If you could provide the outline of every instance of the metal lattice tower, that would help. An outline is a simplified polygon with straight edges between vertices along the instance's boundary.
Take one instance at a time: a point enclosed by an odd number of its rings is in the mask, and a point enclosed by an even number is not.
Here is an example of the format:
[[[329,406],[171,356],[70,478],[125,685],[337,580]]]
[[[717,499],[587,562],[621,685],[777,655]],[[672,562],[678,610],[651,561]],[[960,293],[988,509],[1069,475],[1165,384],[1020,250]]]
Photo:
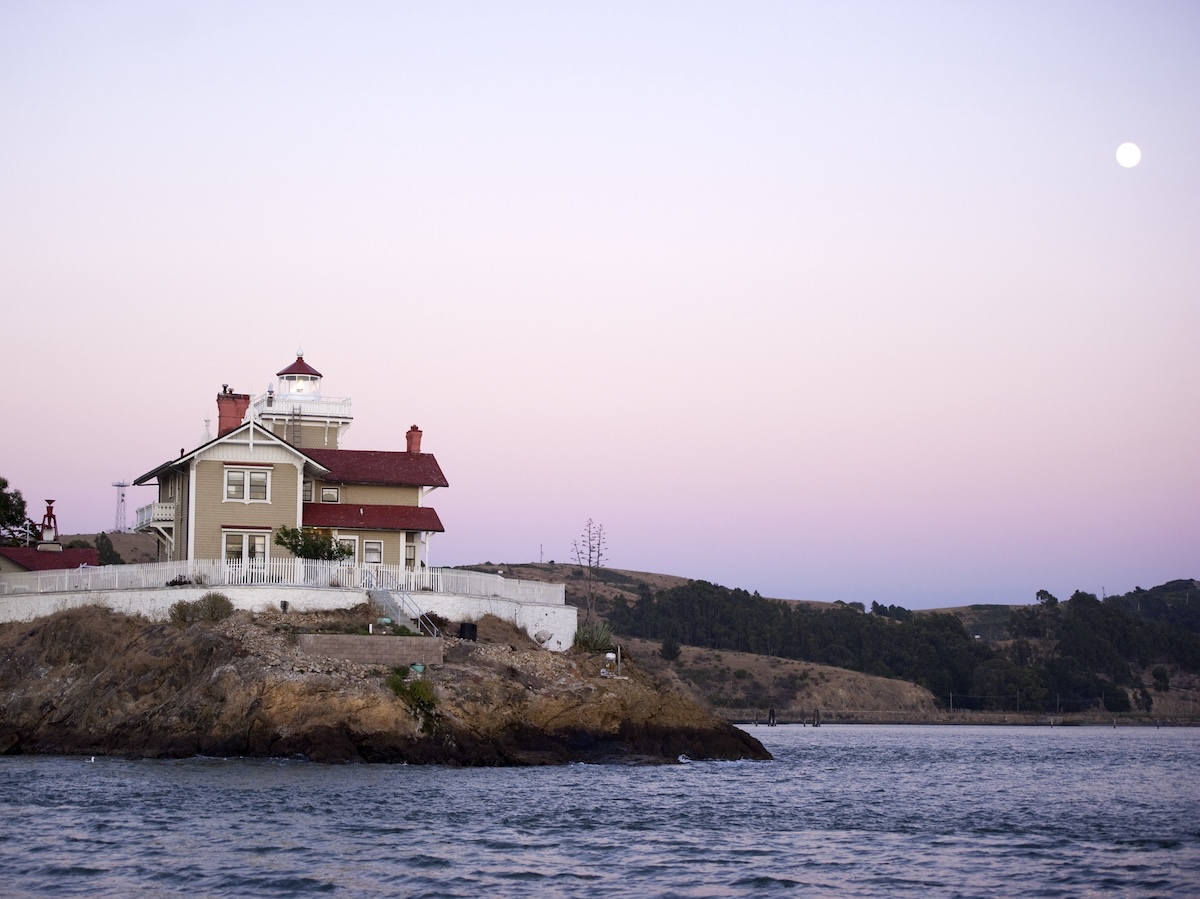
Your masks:
[[[127,531],[126,512],[126,489],[130,484],[124,481],[117,481],[111,485],[117,488],[117,499],[114,531],[118,533],[123,533]]]

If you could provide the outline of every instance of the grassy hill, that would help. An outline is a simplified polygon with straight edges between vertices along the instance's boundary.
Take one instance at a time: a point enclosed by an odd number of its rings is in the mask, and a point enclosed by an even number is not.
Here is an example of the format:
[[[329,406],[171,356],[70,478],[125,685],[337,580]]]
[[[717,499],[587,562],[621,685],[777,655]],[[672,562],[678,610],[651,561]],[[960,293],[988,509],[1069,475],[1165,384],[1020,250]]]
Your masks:
[[[851,720],[920,720],[951,713],[995,720],[1062,717],[1108,721],[1115,717],[1194,722],[1200,714],[1200,594],[1195,581],[1185,580],[1102,600],[1081,591],[1062,602],[1046,593],[1030,606],[979,605],[916,612],[894,607],[783,601],[676,576],[603,568],[593,583],[597,614],[609,623],[621,644],[637,648],[639,662],[677,641],[682,650],[670,670],[715,706],[744,721],[772,706],[791,711],[818,705],[839,709]],[[565,582],[568,600],[585,609],[589,582],[582,568],[559,564],[487,565],[470,567],[525,579]],[[896,694],[897,681],[918,688],[922,694]]]

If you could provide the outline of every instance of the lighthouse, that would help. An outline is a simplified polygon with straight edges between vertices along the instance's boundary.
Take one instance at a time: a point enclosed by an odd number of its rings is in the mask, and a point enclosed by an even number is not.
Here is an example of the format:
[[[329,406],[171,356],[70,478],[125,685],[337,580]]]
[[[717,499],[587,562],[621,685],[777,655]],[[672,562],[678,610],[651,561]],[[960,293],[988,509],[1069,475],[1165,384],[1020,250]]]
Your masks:
[[[352,421],[350,398],[323,397],[321,390],[322,374],[305,360],[301,351],[292,363],[276,373],[274,383],[268,386],[266,393],[254,398],[251,404],[250,414],[270,431],[298,448],[340,448],[342,438]]]

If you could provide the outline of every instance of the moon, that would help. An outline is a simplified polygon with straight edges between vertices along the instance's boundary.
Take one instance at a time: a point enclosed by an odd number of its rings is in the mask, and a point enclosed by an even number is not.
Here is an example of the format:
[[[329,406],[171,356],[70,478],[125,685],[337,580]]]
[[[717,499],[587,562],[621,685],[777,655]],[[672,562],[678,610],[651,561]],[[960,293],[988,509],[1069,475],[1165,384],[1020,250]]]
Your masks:
[[[1135,144],[1131,142],[1127,142],[1121,144],[1116,151],[1116,160],[1122,167],[1131,168],[1137,166],[1140,161],[1142,154],[1140,148]]]

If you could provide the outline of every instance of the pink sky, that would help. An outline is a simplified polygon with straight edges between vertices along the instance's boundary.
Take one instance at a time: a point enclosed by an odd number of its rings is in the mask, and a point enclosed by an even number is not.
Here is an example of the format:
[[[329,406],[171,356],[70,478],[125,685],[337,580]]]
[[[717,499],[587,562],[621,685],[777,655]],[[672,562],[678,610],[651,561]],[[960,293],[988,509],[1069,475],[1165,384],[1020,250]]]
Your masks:
[[[605,524],[612,566],[693,576],[774,596],[932,607],[974,602],[1029,603],[1038,589],[1116,593],[1200,574],[1200,353],[1200,8],[1185,3],[639,3],[619,4],[6,4],[0,7],[0,264],[7,383],[0,469],[38,517],[50,496],[67,531],[113,528],[115,488],[199,441],[221,383],[257,395],[302,346],[329,394],[354,398],[348,449],[403,449],[406,428],[418,422],[452,485],[431,497],[448,530],[433,545],[435,564],[565,560],[587,517]],[[1142,146],[1142,164],[1125,170],[1113,155],[1124,140]],[[148,489],[129,491],[129,513],[154,498]]]

